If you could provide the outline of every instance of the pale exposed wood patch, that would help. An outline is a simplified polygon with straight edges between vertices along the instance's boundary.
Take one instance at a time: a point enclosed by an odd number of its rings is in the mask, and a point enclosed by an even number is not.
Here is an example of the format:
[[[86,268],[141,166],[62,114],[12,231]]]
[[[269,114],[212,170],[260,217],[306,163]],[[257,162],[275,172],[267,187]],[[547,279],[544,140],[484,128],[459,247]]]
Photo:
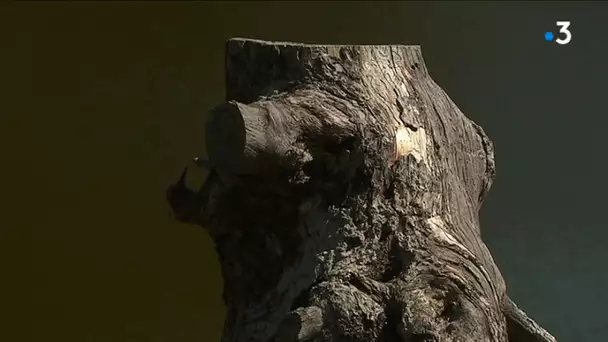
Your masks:
[[[427,141],[426,131],[422,128],[419,128],[415,131],[405,126],[397,127],[396,136],[396,157],[399,158],[410,154],[419,162],[426,159],[427,155],[426,149]]]

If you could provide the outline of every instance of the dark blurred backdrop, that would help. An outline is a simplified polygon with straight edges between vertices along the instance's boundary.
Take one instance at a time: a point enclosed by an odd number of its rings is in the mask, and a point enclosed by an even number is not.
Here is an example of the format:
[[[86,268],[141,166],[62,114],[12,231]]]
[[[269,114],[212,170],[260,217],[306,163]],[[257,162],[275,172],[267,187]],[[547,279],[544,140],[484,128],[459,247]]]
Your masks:
[[[16,59],[1,65],[6,78],[15,77],[10,89],[20,92],[6,97],[12,108],[3,112],[3,169],[18,170],[20,178],[3,176],[12,214],[2,217],[16,219],[1,225],[29,234],[25,258],[8,259],[15,268],[30,269],[24,287],[31,291],[31,308],[25,309],[29,326],[20,337],[33,342],[219,341],[224,313],[218,264],[210,239],[201,228],[171,222],[163,192],[190,157],[204,151],[202,135],[205,111],[224,100],[223,45],[227,38],[236,36],[328,44],[420,44],[431,74],[467,115],[482,125],[495,143],[499,175],[482,211],[483,235],[507,280],[510,294],[528,313],[563,341],[588,342],[608,341],[608,291],[605,211],[607,184],[605,93],[608,73],[608,2],[504,2],[406,3],[362,2],[99,3],[17,3],[0,5],[5,51]],[[543,41],[544,31],[555,30],[556,20],[570,20],[573,38],[568,46]]]

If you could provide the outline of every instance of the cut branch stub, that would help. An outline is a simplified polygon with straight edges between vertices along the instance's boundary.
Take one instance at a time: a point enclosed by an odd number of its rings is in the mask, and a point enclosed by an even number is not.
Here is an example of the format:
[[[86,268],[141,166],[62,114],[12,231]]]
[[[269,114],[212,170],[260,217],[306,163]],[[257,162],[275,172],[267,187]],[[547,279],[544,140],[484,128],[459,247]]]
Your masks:
[[[327,142],[339,140],[352,133],[353,125],[342,117],[321,117],[310,112],[312,108],[308,107],[306,96],[279,97],[269,100],[262,100],[248,105],[231,101],[211,111],[206,130],[206,137],[208,153],[211,164],[216,169],[233,174],[253,174],[262,176],[275,174],[282,168],[293,168],[301,165],[292,165],[304,156],[293,156],[293,152],[305,153],[303,144],[309,143],[319,138]],[[336,132],[324,137],[327,132]]]
[[[492,144],[480,127],[464,116],[429,76],[418,46],[327,46],[234,39],[227,43],[227,103],[211,111],[206,130],[209,163],[197,163],[211,168],[211,174],[200,191],[189,190],[180,182],[170,188],[168,198],[178,219],[207,227],[216,244],[224,278],[224,297],[228,310],[223,341],[552,341],[552,337],[508,301],[503,279],[480,235],[478,211],[495,174]]]

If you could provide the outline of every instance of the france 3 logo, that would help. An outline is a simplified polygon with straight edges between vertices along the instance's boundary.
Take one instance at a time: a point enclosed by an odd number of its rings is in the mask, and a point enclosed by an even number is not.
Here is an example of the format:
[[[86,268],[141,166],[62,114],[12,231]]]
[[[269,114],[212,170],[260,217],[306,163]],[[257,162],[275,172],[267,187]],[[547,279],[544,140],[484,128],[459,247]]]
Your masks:
[[[559,30],[557,35],[550,31],[545,32],[544,37],[546,41],[554,41],[561,45],[565,45],[570,42],[572,38],[572,34],[569,28],[571,23],[568,21],[557,21],[556,24],[558,26]]]

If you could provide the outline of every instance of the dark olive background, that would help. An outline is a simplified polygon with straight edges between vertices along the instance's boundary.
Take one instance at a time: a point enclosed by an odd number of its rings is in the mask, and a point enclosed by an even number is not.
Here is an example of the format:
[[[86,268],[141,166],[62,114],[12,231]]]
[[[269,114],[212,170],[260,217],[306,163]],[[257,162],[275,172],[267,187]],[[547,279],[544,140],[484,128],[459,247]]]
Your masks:
[[[608,341],[607,306],[608,288],[605,211],[607,189],[605,82],[608,74],[608,3],[481,2],[459,3],[319,2],[297,3],[54,3],[0,5],[4,42],[17,59],[2,64],[3,75],[15,78],[5,100],[14,105],[3,113],[3,163],[16,173],[2,178],[16,220],[6,226],[29,234],[28,257],[7,259],[17,268],[32,268],[27,281],[32,306],[26,312],[31,341],[87,341],[219,341],[224,312],[221,300],[221,277],[211,241],[202,228],[171,222],[164,198],[165,187],[174,180],[190,157],[204,151],[202,132],[206,110],[223,101],[223,43],[234,36],[328,44],[421,44],[431,74],[467,115],[482,125],[495,143],[499,175],[482,211],[483,234],[508,282],[510,294],[526,311],[563,341]],[[543,41],[543,32],[554,29],[556,20],[570,20],[573,39],[567,47]]]

